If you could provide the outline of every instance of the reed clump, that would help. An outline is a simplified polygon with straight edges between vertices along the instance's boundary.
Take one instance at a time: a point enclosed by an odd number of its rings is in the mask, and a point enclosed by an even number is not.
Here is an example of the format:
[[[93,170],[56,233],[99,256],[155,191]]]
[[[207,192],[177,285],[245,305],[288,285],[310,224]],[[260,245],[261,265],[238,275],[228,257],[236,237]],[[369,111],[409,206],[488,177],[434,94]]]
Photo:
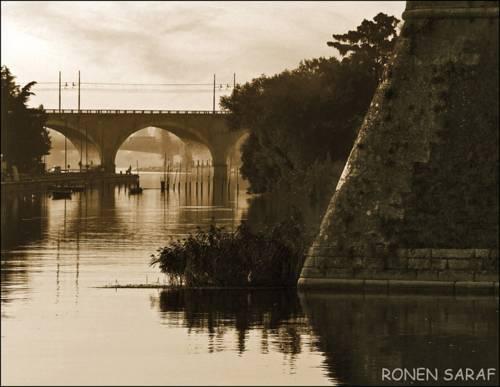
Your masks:
[[[185,238],[174,241],[167,246],[158,249],[157,253],[152,256],[151,266],[158,264],[161,271],[167,275],[170,284],[174,285],[191,287],[208,286],[220,287],[295,286],[304,260],[303,226],[301,222],[293,216],[267,230],[255,232],[244,222],[233,232],[226,232],[224,228],[211,225],[208,231],[204,231],[200,228],[194,233]]]

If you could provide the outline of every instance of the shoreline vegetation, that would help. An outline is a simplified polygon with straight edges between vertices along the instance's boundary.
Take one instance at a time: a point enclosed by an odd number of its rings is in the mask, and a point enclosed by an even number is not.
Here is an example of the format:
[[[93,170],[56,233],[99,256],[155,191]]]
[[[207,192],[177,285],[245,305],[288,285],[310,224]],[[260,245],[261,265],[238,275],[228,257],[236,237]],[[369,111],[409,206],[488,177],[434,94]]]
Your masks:
[[[372,21],[364,20],[356,30],[340,35],[332,35],[333,39],[328,45],[338,50],[342,59],[321,57],[302,61],[296,69],[284,71],[273,76],[263,75],[235,88],[230,96],[220,98],[220,106],[230,113],[228,117],[230,128],[247,127],[251,133],[241,148],[242,156],[241,176],[248,180],[250,193],[288,193],[279,200],[285,202],[296,196],[301,196],[302,205],[306,202],[319,206],[324,212],[334,191],[365,115],[397,39],[398,18],[380,13]],[[152,257],[151,265],[158,265],[162,273],[166,274],[170,284],[189,287],[278,286],[296,286],[305,257],[306,249],[312,241],[306,230],[319,227],[319,219],[312,228],[303,213],[294,209],[275,221],[275,225],[254,233],[245,222],[231,233],[212,225],[208,231],[199,230],[184,239],[173,241],[167,246],[159,249]]]
[[[226,232],[223,228],[212,225],[207,232],[200,229],[194,234],[190,234],[185,238],[172,241],[168,246],[158,249],[157,254],[152,255],[151,266],[158,265],[162,273],[166,274],[170,285],[184,287],[291,287],[296,285],[305,257],[305,248],[301,218],[293,214],[289,218],[264,231],[252,231],[245,221],[233,232]]]

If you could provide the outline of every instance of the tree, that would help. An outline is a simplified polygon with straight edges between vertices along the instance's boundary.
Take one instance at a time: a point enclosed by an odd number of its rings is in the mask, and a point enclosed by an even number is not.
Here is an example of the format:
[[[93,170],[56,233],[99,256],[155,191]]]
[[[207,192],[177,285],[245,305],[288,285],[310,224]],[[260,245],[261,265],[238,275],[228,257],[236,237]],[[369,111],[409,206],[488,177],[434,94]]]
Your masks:
[[[228,123],[235,128],[243,127],[250,129],[250,136],[242,147],[242,175],[249,180],[252,192],[271,191],[283,186],[283,181],[293,185],[302,185],[308,176],[318,176],[312,169],[328,170],[323,164],[331,165],[345,162],[352,147],[357,132],[371,101],[379,80],[379,67],[386,62],[394,39],[397,19],[380,13],[375,18],[375,23],[364,20],[358,31],[350,31],[345,35],[334,35],[334,38],[348,42],[333,45],[346,57],[341,61],[334,57],[305,60],[297,68],[269,77],[264,75],[234,89],[232,95],[221,99],[221,106],[231,112]],[[329,179],[325,175],[323,182]]]
[[[42,156],[48,154],[51,146],[50,139],[47,129],[44,126],[46,119],[42,105],[37,109],[28,109],[27,104],[30,96],[35,94],[30,90],[37,82],[31,82],[27,84],[22,88],[15,83],[15,78],[6,66],[1,66],[1,150],[4,160],[11,166],[16,165],[21,172],[32,172],[38,169],[40,165]]]
[[[379,13],[374,17],[373,22],[365,19],[355,31],[349,31],[345,34],[336,34],[332,35],[334,41],[328,41],[326,45],[336,48],[345,59],[353,63],[364,64],[379,78],[382,74],[384,65],[387,63],[388,57],[394,47],[397,35],[396,25],[401,21],[393,16],[389,16],[383,13]]]

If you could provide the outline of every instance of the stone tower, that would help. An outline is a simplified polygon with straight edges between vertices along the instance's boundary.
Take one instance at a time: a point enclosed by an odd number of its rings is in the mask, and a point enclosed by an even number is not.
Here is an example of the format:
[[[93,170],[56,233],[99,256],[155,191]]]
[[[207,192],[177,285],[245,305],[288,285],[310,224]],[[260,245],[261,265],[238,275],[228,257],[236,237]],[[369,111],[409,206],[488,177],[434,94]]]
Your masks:
[[[299,282],[300,287],[354,287],[371,285],[384,287],[401,282],[419,282],[423,285],[450,283],[465,281],[475,287],[481,284],[498,288],[498,1],[408,1],[403,17],[405,21],[393,55],[360,130],[339,183],[322,222],[319,234],[309,251]]]

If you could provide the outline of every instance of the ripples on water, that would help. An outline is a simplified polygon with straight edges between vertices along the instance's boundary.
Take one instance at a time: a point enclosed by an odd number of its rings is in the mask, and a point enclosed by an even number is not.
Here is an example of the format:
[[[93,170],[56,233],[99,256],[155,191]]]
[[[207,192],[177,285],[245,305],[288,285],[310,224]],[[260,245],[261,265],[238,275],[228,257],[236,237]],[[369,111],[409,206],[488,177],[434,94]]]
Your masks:
[[[495,367],[498,361],[497,331],[498,325],[497,299],[488,298],[349,296],[276,290],[242,291],[222,291],[131,289],[98,289],[94,287],[112,283],[161,283],[165,280],[156,268],[149,268],[150,255],[171,238],[177,238],[213,222],[232,230],[243,219],[262,224],[275,221],[287,203],[247,196],[242,185],[237,193],[234,181],[229,191],[204,187],[203,194],[179,192],[162,195],[158,189],[146,189],[142,196],[129,196],[124,188],[104,186],[73,195],[72,200],[53,201],[45,195],[2,197],[2,384],[211,384],[293,384],[310,385],[333,384],[380,384],[380,367]],[[141,181],[145,188],[158,188],[159,174],[142,174]],[[318,222],[319,214],[311,210],[306,216],[311,223]]]

